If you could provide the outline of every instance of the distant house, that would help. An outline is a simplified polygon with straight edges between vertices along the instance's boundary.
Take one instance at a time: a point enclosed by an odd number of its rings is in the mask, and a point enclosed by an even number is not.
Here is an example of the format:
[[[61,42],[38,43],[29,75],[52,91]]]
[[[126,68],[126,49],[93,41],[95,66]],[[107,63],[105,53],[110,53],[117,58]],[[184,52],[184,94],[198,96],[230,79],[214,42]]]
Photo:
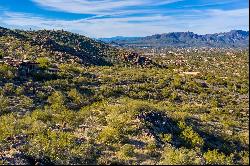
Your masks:
[[[57,68],[51,68],[47,69],[47,72],[52,74],[55,73],[56,73],[60,70]]]
[[[27,60],[17,60],[10,57],[4,57],[1,61],[0,59],[0,64],[5,64],[14,68],[17,70],[17,76],[20,77],[24,76],[25,77],[31,74],[32,73],[37,73],[46,72],[52,74],[56,73],[60,70],[57,67],[57,66],[52,67],[45,70],[43,70],[39,67],[39,63],[33,61]]]
[[[3,63],[4,64],[5,64],[12,67],[17,69],[18,73],[16,74],[19,76],[26,76],[32,72],[37,72],[39,69],[39,63],[30,61],[28,60],[17,60],[10,57],[4,57],[2,61]]]
[[[19,75],[23,75],[24,74],[25,76],[33,72],[38,72],[39,70],[39,63],[26,60],[25,60],[23,61],[19,64],[18,70],[19,74]]]

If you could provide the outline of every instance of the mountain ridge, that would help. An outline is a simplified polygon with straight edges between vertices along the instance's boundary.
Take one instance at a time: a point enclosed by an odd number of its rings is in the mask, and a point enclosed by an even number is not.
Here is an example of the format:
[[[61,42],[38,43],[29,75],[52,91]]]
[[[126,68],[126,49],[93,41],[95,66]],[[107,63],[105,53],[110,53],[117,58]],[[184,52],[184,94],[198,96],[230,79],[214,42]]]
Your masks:
[[[141,37],[130,37],[100,38],[101,41],[113,44],[115,44],[122,47],[218,47],[243,48],[248,47],[249,43],[249,31],[239,30],[230,30],[232,31],[210,34],[200,35],[193,32],[173,32],[169,33],[157,34],[151,36]]]

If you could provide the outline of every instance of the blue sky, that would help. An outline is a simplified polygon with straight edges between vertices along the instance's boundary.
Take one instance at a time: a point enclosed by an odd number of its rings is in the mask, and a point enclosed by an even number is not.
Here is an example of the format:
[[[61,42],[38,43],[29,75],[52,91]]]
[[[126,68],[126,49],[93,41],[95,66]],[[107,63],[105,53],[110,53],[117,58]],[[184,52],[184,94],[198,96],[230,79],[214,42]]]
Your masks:
[[[0,0],[0,26],[11,28],[28,29],[62,29],[82,34],[91,37],[99,38],[100,37],[125,36],[146,36],[161,33],[187,31],[191,31],[200,34],[223,32],[235,29],[249,30],[249,0],[157,0],[70,0]]]

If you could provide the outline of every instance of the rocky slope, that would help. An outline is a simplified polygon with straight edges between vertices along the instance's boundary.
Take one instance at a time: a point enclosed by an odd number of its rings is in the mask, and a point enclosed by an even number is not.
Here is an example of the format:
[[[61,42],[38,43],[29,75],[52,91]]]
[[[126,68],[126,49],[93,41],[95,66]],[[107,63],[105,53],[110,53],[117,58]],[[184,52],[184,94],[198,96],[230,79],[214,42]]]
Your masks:
[[[50,58],[52,62],[59,63],[74,63],[86,65],[96,65],[98,66],[119,64],[124,65],[124,64],[139,65],[146,65],[153,64],[152,61],[142,56],[136,57],[130,59],[126,59],[125,55],[136,56],[133,53],[123,49],[119,49],[112,47],[107,44],[93,40],[93,39],[77,34],[72,33],[61,30],[56,31],[46,30],[33,31],[11,30],[4,28],[0,28],[0,51],[3,52],[4,56],[9,56],[18,59],[29,59],[34,60],[39,57],[46,57]]]

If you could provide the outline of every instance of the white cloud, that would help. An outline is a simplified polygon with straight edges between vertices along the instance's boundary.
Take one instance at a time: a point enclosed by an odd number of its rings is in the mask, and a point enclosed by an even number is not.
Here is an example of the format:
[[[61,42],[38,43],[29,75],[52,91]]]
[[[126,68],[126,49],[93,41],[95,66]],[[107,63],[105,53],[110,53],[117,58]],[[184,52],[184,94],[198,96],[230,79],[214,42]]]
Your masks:
[[[137,10],[139,10],[138,7],[145,6],[154,6],[167,4],[177,2],[183,0],[162,0],[158,2],[154,0],[31,0],[40,6],[44,7],[47,9],[66,12],[70,13],[87,14],[103,14],[107,15],[121,13],[129,13],[129,11],[133,12],[136,10],[129,10],[128,7],[137,7],[136,11]]]
[[[245,16],[249,16],[249,9],[245,8],[247,9],[238,9],[226,11],[220,10],[209,10],[209,14],[220,17],[221,16],[227,16],[238,17]]]
[[[0,20],[0,24],[9,25],[15,27],[27,29],[31,28],[40,29],[64,29],[70,31],[79,33],[87,36],[94,37],[101,37],[124,36],[141,36],[152,35],[156,33],[163,33],[181,31],[192,31],[199,34],[212,33],[220,32],[229,31],[233,29],[241,29],[248,30],[249,23],[248,20],[249,16],[249,12],[247,8],[246,9],[228,10],[214,10],[192,11],[190,15],[166,16],[167,15],[154,14],[147,16],[127,17],[125,16],[121,18],[90,18],[74,20],[60,20],[48,19],[27,14],[23,13],[19,13],[5,12],[2,19]],[[193,17],[197,15],[200,17]]]

